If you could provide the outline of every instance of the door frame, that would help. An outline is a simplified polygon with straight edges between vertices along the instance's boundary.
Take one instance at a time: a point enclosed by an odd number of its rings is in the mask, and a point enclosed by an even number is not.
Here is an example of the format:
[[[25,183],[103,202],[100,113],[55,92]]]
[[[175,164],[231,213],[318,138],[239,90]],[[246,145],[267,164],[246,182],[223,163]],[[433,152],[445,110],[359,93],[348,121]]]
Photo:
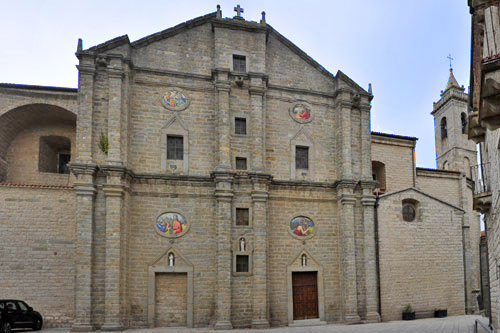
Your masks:
[[[318,313],[320,321],[325,321],[324,300],[323,270],[323,269],[314,258],[310,255],[308,251],[303,248],[294,258],[287,267],[287,273],[288,313],[288,325],[294,324],[293,313],[293,295],[292,272],[317,272],[317,280],[318,302]],[[308,259],[308,266],[301,266],[296,264],[298,259],[299,261],[302,255],[302,254],[306,254]]]
[[[193,328],[193,267],[191,263],[179,253],[174,246],[170,246],[152,265],[149,266],[148,273],[148,305],[147,310],[148,326],[153,329],[154,325],[154,319],[156,311],[156,274],[159,273],[165,274],[166,273],[186,273],[187,283],[187,293],[186,297],[187,307],[187,314],[186,327]],[[184,265],[178,266],[157,266],[154,264],[170,252],[174,253],[176,258],[182,259],[184,261]]]

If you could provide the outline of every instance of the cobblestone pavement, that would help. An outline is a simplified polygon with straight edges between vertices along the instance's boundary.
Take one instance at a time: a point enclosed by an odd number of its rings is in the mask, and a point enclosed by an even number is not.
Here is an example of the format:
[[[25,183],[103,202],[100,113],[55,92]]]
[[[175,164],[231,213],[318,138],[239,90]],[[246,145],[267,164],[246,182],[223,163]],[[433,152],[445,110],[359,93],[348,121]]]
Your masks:
[[[488,319],[484,317],[473,315],[466,316],[457,316],[442,318],[421,319],[413,321],[395,321],[383,323],[356,325],[341,325],[333,324],[321,326],[303,327],[286,327],[260,330],[236,329],[228,332],[234,332],[279,333],[283,332],[302,333],[395,333],[473,333],[475,320],[480,319],[486,326]],[[171,333],[204,332],[221,332],[206,328],[189,329],[187,328],[156,328],[152,329],[133,329],[125,331],[128,333],[155,333],[164,332]],[[45,329],[41,332],[48,333],[65,333],[70,331],[66,329]],[[483,329],[478,329],[480,333],[487,332]]]

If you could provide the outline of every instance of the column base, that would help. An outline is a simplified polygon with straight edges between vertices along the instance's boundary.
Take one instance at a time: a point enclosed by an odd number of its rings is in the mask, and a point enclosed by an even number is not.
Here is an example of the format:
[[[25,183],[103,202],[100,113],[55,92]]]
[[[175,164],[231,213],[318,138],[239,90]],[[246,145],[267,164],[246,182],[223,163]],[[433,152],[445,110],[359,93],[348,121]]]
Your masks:
[[[354,324],[361,323],[361,320],[358,314],[354,313],[350,314],[346,314],[344,317],[344,323],[347,324]]]
[[[120,331],[124,330],[124,326],[123,328],[120,324],[104,324],[101,328],[100,330],[103,331]]]
[[[270,326],[269,321],[265,319],[254,319],[253,321],[252,319],[251,328],[254,329],[260,329],[269,328]]]
[[[216,330],[232,330],[233,328],[232,323],[228,321],[223,321],[215,323],[214,328]]]
[[[366,316],[366,320],[363,322],[368,323],[376,323],[380,322],[380,316],[378,312],[368,312]]]
[[[71,328],[70,332],[92,332],[93,330],[93,326],[88,324],[74,324]]]

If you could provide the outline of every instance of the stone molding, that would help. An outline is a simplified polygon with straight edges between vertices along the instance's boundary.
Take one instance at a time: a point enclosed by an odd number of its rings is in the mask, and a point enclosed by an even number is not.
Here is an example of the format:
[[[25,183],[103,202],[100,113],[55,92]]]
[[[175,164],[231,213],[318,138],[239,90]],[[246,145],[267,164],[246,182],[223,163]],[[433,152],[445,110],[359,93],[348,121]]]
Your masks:
[[[111,184],[103,184],[102,189],[106,197],[123,197],[125,192],[125,186],[121,185]]]
[[[70,163],[69,166],[70,169],[73,174],[78,177],[78,176],[83,175],[88,175],[93,176],[97,174],[98,168],[97,164],[89,163],[81,163],[75,162],[77,163]]]

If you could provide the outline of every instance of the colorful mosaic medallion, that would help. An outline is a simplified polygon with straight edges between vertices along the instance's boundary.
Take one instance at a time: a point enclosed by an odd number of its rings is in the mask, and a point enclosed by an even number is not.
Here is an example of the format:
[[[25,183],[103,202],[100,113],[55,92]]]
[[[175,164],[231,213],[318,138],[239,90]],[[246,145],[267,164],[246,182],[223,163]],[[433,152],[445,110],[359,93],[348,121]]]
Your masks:
[[[164,106],[168,109],[174,111],[181,111],[185,109],[189,106],[189,100],[186,94],[181,90],[177,88],[173,88],[164,93],[161,99]]]
[[[169,212],[163,214],[158,217],[155,226],[156,229],[159,234],[166,237],[176,237],[181,235],[187,231],[188,227],[187,221],[183,215],[177,213]]]
[[[294,218],[290,221],[290,226],[289,224],[291,234],[300,238],[310,236],[314,233],[315,225],[313,221],[307,217],[303,216],[299,216]]]
[[[290,110],[290,116],[296,121],[300,123],[306,123],[312,121],[312,113],[311,109],[308,105],[301,103],[296,103]]]

